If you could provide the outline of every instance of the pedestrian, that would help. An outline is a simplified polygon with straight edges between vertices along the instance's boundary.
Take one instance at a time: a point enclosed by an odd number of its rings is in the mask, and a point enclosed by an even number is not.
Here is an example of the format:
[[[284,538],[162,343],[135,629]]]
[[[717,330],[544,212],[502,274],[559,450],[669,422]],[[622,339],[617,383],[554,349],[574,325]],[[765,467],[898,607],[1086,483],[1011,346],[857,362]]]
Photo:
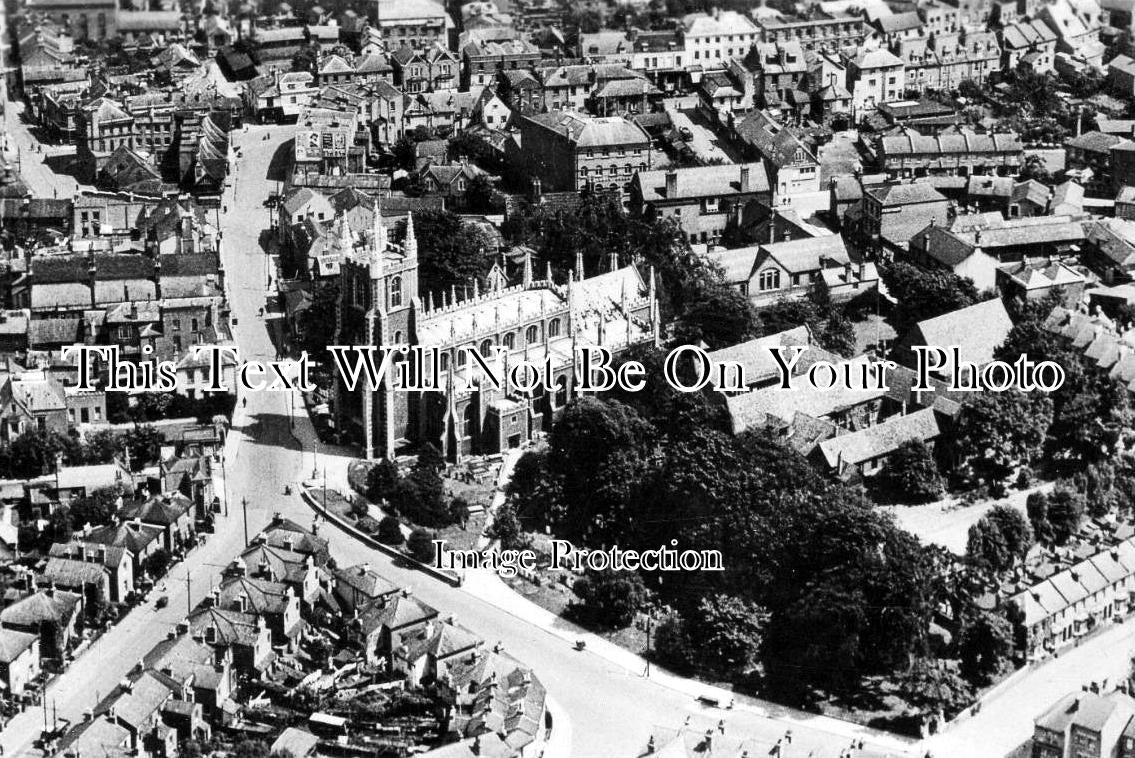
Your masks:
[[[688,714],[685,718],[684,725],[688,727],[690,723],[690,718],[691,718]]]
[[[723,734],[725,733],[725,727],[724,722],[723,720],[719,720],[718,726],[718,730]]]
[[[245,398],[242,398],[242,407],[247,407],[247,397],[243,397]]]

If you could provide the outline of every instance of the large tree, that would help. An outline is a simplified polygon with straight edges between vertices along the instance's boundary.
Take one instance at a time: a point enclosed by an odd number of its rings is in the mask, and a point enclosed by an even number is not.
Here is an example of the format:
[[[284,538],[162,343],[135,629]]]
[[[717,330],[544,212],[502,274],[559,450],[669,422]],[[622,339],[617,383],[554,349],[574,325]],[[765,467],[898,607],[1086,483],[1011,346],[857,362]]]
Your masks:
[[[605,628],[622,628],[628,626],[639,612],[648,610],[650,594],[638,573],[631,571],[589,571],[574,582],[573,589],[578,598],[572,607],[572,613],[586,623]]]
[[[922,440],[914,439],[900,445],[898,449],[888,457],[874,483],[887,498],[900,502],[918,504],[931,502],[941,497],[944,491],[944,483],[931,449]]]
[[[977,394],[966,401],[956,422],[953,440],[958,457],[970,465],[977,476],[990,483],[1002,480],[1019,464],[1027,464],[1040,450],[1052,418],[1052,401],[1043,394],[1011,390],[1006,392]]]
[[[483,285],[497,251],[495,241],[479,227],[465,222],[456,214],[446,211],[426,211],[413,216],[414,229],[419,249],[419,290],[424,294],[430,291],[437,303],[455,287],[459,295],[472,293],[475,281]]]
[[[897,302],[895,313],[896,328],[902,333],[918,322],[960,309],[978,302],[979,297],[972,280],[957,275],[950,271],[938,269],[930,270],[908,263],[895,263],[882,268],[881,274],[889,293]]]
[[[705,669],[716,674],[727,673],[744,673],[752,666],[759,652],[764,627],[767,621],[767,611],[756,604],[737,597],[721,594],[716,594],[703,598],[699,603],[689,627],[698,657]]]

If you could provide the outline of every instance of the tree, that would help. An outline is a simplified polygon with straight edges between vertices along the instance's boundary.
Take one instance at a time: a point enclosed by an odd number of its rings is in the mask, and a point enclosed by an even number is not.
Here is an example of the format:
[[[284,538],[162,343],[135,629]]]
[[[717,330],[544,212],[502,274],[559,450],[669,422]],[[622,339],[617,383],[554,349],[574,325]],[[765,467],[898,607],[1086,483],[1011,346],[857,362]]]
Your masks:
[[[974,695],[972,686],[954,670],[936,660],[919,658],[899,681],[899,692],[907,703],[925,713],[941,712],[946,719],[951,718],[969,705],[973,700]]]
[[[366,488],[366,496],[370,501],[379,502],[388,497],[401,479],[401,475],[396,463],[384,457],[367,471]]]
[[[400,523],[397,519],[391,516],[385,516],[379,523],[376,538],[383,543],[389,545],[400,545],[406,540],[401,530]]]
[[[464,527],[467,523],[470,516],[470,506],[467,500],[461,496],[456,496],[450,500],[449,507],[449,516],[451,523],[460,524]]]
[[[124,449],[119,434],[112,430],[97,430],[86,435],[83,445],[82,458],[87,464],[104,464],[112,462]]]
[[[156,579],[165,575],[169,568],[172,561],[172,557],[168,550],[164,548],[159,548],[144,560],[142,566],[145,573],[152,579]]]
[[[419,289],[423,292],[432,292],[438,299],[453,288],[472,290],[475,280],[483,284],[497,252],[495,243],[480,227],[466,223],[454,213],[447,211],[426,211],[413,215],[414,228],[419,250]]]
[[[419,528],[412,531],[407,541],[406,546],[409,555],[420,563],[433,563],[435,556],[435,547],[432,541],[437,538],[434,532],[424,529]]]
[[[650,453],[648,445],[656,430],[636,412],[622,403],[584,396],[570,402],[550,436],[549,468],[562,484],[562,501],[572,506],[555,524],[565,537],[579,539],[586,544],[619,544],[633,518],[639,498],[639,488],[650,471]]]
[[[758,653],[767,616],[765,609],[743,599],[723,594],[718,594],[703,598],[699,604],[691,627],[694,646],[704,667],[713,673],[744,672],[750,669]]]
[[[1053,539],[1052,527],[1048,520],[1048,495],[1042,492],[1034,492],[1029,494],[1026,500],[1026,513],[1033,533],[1037,541],[1043,544],[1050,544]]]
[[[1011,623],[1003,616],[995,612],[980,610],[971,610],[962,621],[958,642],[958,649],[961,661],[961,672],[969,681],[981,687],[989,683],[1000,673],[1012,654],[1014,646],[1014,635]]]
[[[972,566],[997,574],[1011,566],[1012,559],[1006,539],[996,522],[991,520],[986,515],[969,527],[966,551],[966,559]]]
[[[1005,505],[996,505],[983,517],[996,525],[1004,540],[1010,559],[1010,563],[1024,560],[1033,543],[1032,531],[1026,518],[1018,509]]]
[[[494,209],[494,188],[486,175],[479,174],[469,181],[465,191],[465,198],[466,210],[473,213],[491,213]]]
[[[269,758],[270,754],[270,747],[266,742],[259,740],[246,739],[238,743],[233,752],[233,758]]]
[[[587,570],[586,574],[575,581],[573,589],[578,598],[571,606],[571,613],[586,623],[600,627],[613,629],[626,627],[633,621],[637,613],[646,609],[651,595],[637,572]]]
[[[1047,184],[1052,184],[1053,180],[1052,174],[1047,169],[1044,157],[1040,155],[1032,154],[1026,157],[1023,165],[1020,171],[1019,179],[1023,181],[1031,179]]]
[[[1065,483],[1059,483],[1047,498],[1047,518],[1054,543],[1058,545],[1063,545],[1078,531],[1085,509],[1085,500],[1084,495]]]
[[[398,168],[408,171],[412,171],[416,168],[417,150],[415,142],[407,136],[403,134],[394,144],[392,148],[392,153],[395,164]]]
[[[530,546],[531,541],[524,532],[517,511],[517,506],[513,503],[509,502],[498,507],[488,532],[488,536],[492,539],[499,540],[501,549],[523,549]]]
[[[158,429],[151,425],[140,425],[128,430],[123,434],[122,443],[125,449],[130,454],[130,462],[132,470],[138,471],[145,467],[158,461],[161,453],[161,447],[164,441],[164,437]]]
[[[676,343],[695,344],[702,342],[715,349],[737,344],[751,337],[755,319],[750,301],[738,291],[724,282],[704,285],[699,297],[686,308],[675,327]]]
[[[896,328],[901,334],[918,322],[960,309],[978,302],[979,298],[976,288],[970,279],[958,276],[951,271],[940,269],[928,270],[906,262],[883,266],[880,273],[889,292],[898,303],[895,310]]]
[[[659,661],[681,672],[688,670],[693,665],[694,651],[687,630],[687,624],[679,614],[671,613],[661,619],[655,627],[652,640],[652,648],[655,658]]]
[[[965,401],[957,421],[953,440],[958,458],[969,462],[976,474],[990,483],[1003,480],[1017,464],[1027,464],[1040,449],[1052,419],[1052,402],[1046,395],[1011,390],[1007,392],[978,394]]]
[[[931,449],[921,440],[915,439],[904,443],[889,456],[875,480],[876,486],[889,497],[900,502],[918,504],[931,502],[938,499],[944,491],[944,483]]]
[[[34,430],[23,433],[10,444],[10,477],[21,478],[31,478],[55,471],[57,464],[57,456],[66,462],[77,463],[82,460],[82,448],[76,439],[53,431]]]
[[[88,524],[94,527],[110,524],[118,512],[120,497],[119,493],[113,488],[102,488],[71,501],[67,507],[70,513],[72,523],[81,528]]]

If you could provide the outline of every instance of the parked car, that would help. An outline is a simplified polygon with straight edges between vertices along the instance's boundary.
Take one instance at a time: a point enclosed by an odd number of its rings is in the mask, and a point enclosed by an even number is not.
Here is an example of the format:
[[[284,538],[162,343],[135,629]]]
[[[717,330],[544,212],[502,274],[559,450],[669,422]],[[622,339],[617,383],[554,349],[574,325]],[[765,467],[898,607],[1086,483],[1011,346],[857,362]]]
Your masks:
[[[166,607],[169,603],[169,599],[168,595],[164,595],[159,596],[155,604],[156,608],[161,609]]]

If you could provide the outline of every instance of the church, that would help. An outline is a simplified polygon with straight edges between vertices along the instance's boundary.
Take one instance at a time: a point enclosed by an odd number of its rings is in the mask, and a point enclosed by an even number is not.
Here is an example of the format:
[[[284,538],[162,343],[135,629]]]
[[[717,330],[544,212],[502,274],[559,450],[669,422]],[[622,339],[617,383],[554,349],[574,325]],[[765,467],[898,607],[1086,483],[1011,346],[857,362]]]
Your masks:
[[[634,265],[620,266],[617,253],[610,254],[606,272],[585,276],[580,256],[566,282],[556,283],[549,267],[542,278],[535,278],[530,254],[525,259],[519,282],[510,283],[500,265],[494,266],[484,291],[474,282],[471,296],[460,298],[455,290],[422,301],[418,292],[418,253],[412,217],[408,217],[402,244],[391,242],[376,203],[371,229],[356,234],[344,216],[337,219],[334,244],[340,257],[340,293],[336,316],[336,344],[357,346],[406,344],[426,348],[427,362],[436,355],[442,388],[432,391],[396,390],[389,374],[375,391],[362,384],[351,392],[337,376],[334,399],[336,429],[361,442],[367,459],[392,456],[402,447],[428,442],[440,449],[447,460],[458,461],[463,455],[503,453],[548,430],[574,393],[577,346],[602,346],[616,356],[635,344],[659,342],[659,317],[653,269],[645,279]],[[548,360],[557,389],[525,392],[507,382],[498,389],[475,371],[468,353],[474,350],[489,359],[499,354],[507,366],[509,359],[542,365]],[[428,362],[421,370],[430,376],[435,368]]]

